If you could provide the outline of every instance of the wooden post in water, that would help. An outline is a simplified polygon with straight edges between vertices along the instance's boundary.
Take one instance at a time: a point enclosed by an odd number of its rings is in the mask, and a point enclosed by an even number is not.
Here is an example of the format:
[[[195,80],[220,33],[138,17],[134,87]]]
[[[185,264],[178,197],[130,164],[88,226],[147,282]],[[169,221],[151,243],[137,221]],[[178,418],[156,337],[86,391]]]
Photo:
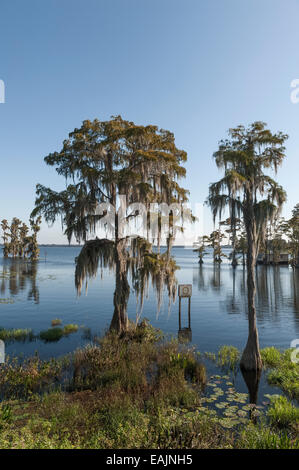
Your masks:
[[[179,328],[178,335],[179,341],[186,342],[190,342],[192,338],[191,325],[191,301],[192,289],[192,285],[188,284],[186,285],[179,285],[178,289],[179,301]],[[182,297],[184,297],[188,298],[188,327],[182,328],[181,307],[181,301]]]
[[[179,330],[181,330],[181,296],[179,296]]]

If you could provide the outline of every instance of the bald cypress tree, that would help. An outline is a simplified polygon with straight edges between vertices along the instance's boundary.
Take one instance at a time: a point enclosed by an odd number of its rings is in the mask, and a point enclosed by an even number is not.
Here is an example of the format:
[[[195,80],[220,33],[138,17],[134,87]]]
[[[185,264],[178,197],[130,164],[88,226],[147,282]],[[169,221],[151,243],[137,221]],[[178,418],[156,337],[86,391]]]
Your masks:
[[[127,306],[130,290],[128,275],[129,271],[134,287],[142,296],[150,276],[156,286],[159,300],[164,283],[168,285],[170,295],[174,295],[174,280],[175,264],[170,257],[173,231],[169,229],[168,240],[169,249],[166,254],[154,253],[150,243],[141,236],[135,237],[126,236],[122,229],[123,221],[132,221],[140,215],[137,210],[120,216],[120,211],[116,209],[120,200],[119,196],[123,194],[127,206],[141,202],[146,208],[146,227],[150,219],[150,203],[181,204],[187,200],[187,191],[178,184],[178,180],[185,176],[185,169],[183,165],[187,158],[186,152],[177,148],[173,133],[152,125],[140,126],[116,116],[107,121],[84,121],[81,127],[70,133],[59,152],[52,153],[45,158],[46,164],[55,168],[58,174],[64,177],[67,183],[66,189],[58,192],[39,184],[37,188],[36,206],[32,215],[42,214],[48,223],[52,223],[60,216],[69,242],[74,238],[85,245],[77,258],[75,281],[79,295],[84,281],[96,274],[99,265],[108,267],[115,272],[114,312],[111,327],[119,331],[126,330],[128,323]],[[99,239],[95,237],[97,229],[104,223],[107,237]],[[100,214],[97,209],[100,203],[105,204],[105,209]],[[156,239],[160,242],[159,231]]]
[[[241,366],[246,370],[257,370],[262,368],[262,361],[260,353],[257,327],[256,322],[256,311],[255,302],[256,288],[255,269],[259,248],[264,238],[267,223],[276,217],[286,199],[286,194],[282,187],[265,172],[270,169],[276,171],[282,163],[285,156],[285,150],[284,143],[288,136],[280,132],[275,134],[270,131],[263,122],[255,122],[247,128],[240,126],[229,130],[229,139],[220,142],[218,151],[214,154],[217,167],[224,170],[224,177],[217,182],[210,185],[208,203],[213,211],[214,219],[218,214],[221,218],[222,211],[228,206],[231,216],[243,218],[247,239],[247,276],[249,332],[246,346],[241,359]]]

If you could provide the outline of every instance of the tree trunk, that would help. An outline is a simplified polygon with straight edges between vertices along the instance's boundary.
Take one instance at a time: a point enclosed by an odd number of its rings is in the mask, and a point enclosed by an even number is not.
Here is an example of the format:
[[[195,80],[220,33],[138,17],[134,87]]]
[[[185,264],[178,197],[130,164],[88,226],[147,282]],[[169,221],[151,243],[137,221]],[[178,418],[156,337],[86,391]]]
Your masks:
[[[254,226],[252,217],[251,216],[247,225],[248,248],[247,259],[247,284],[248,306],[249,333],[247,343],[242,355],[240,365],[243,370],[257,370],[262,369],[262,361],[260,353],[258,333],[256,323],[256,310],[255,306],[256,286],[255,272],[256,260],[256,239]]]
[[[236,228],[234,225],[232,228],[232,266],[235,267],[238,265],[237,259],[236,256]]]
[[[130,291],[130,287],[127,278],[126,255],[125,246],[123,241],[116,242],[115,251],[116,275],[116,280],[114,296],[114,311],[112,320],[110,326],[110,330],[114,330],[120,333],[120,332],[127,331],[128,327],[127,305],[129,297]]]

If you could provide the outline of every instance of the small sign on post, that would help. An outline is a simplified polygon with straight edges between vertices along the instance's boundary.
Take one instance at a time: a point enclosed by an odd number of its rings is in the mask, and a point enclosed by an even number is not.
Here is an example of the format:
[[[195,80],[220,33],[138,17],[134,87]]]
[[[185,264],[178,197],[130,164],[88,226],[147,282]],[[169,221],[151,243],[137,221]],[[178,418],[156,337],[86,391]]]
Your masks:
[[[178,293],[179,297],[189,297],[189,299],[192,295],[192,285],[190,284],[182,284],[178,286]]]

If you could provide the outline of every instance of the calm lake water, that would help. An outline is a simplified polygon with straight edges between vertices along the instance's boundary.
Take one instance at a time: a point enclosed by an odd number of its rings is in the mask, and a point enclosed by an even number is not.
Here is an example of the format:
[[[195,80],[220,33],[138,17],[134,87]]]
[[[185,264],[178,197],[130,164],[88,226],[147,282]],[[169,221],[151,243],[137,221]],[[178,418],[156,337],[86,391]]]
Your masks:
[[[109,326],[112,317],[113,307],[114,275],[105,270],[89,283],[87,295],[84,291],[80,297],[77,296],[74,284],[75,257],[79,254],[80,247],[41,247],[41,260],[33,268],[19,261],[0,259],[0,328],[31,328],[36,334],[51,327],[51,321],[56,318],[61,319],[63,325],[72,323],[80,326],[79,331],[55,343],[46,344],[38,339],[32,342],[8,344],[6,349],[9,354],[31,354],[38,350],[41,357],[56,356],[71,351],[87,342],[86,329],[90,329],[92,334],[103,334]],[[191,315],[192,341],[200,351],[216,352],[221,344],[230,344],[242,349],[247,338],[246,272],[241,265],[234,270],[225,260],[220,267],[213,266],[211,257],[207,256],[204,265],[200,267],[196,255],[191,249],[181,248],[173,248],[173,254],[180,268],[177,272],[178,282],[192,284]],[[261,346],[275,346],[279,348],[288,348],[292,340],[299,337],[299,270],[294,271],[287,267],[258,266],[257,271],[257,319]],[[150,288],[148,295],[144,302],[142,317],[148,318],[153,325],[174,336],[178,335],[178,299],[169,309],[166,291],[161,308],[157,313],[157,304],[155,291]],[[136,319],[136,298],[132,290],[128,306],[129,318]],[[188,299],[182,299],[182,327],[188,326]]]
[[[18,261],[0,259],[0,327],[8,329],[13,328],[31,328],[36,336],[42,331],[51,327],[51,321],[56,318],[62,319],[62,325],[73,323],[80,327],[78,331],[53,343],[46,343],[36,338],[32,341],[20,342],[13,342],[6,344],[6,354],[13,355],[17,354],[32,355],[37,351],[42,358],[61,355],[72,351],[90,341],[90,335],[102,335],[109,326],[112,317],[113,307],[114,275],[105,270],[89,283],[87,296],[83,291],[81,297],[77,297],[74,281],[75,257],[79,254],[80,247],[41,247],[41,260],[32,267],[28,264]],[[246,272],[241,264],[234,271],[226,260],[219,266],[213,266],[211,255],[206,258],[203,266],[199,267],[198,260],[192,249],[174,248],[172,253],[181,269],[177,273],[178,282],[192,284],[191,317],[192,343],[201,351],[217,352],[221,345],[230,344],[242,349],[246,343],[247,335]],[[285,266],[277,267],[257,266],[257,320],[261,346],[275,346],[282,349],[290,347],[290,342],[299,337],[299,270],[293,270]],[[143,308],[142,317],[148,318],[154,326],[161,328],[164,332],[174,336],[178,335],[179,322],[178,317],[178,299],[169,309],[167,293],[165,293],[161,309],[157,312],[156,293],[150,289]],[[136,298],[132,290],[128,306],[129,316],[133,321],[136,317]],[[188,326],[187,299],[182,299],[182,327]]]

